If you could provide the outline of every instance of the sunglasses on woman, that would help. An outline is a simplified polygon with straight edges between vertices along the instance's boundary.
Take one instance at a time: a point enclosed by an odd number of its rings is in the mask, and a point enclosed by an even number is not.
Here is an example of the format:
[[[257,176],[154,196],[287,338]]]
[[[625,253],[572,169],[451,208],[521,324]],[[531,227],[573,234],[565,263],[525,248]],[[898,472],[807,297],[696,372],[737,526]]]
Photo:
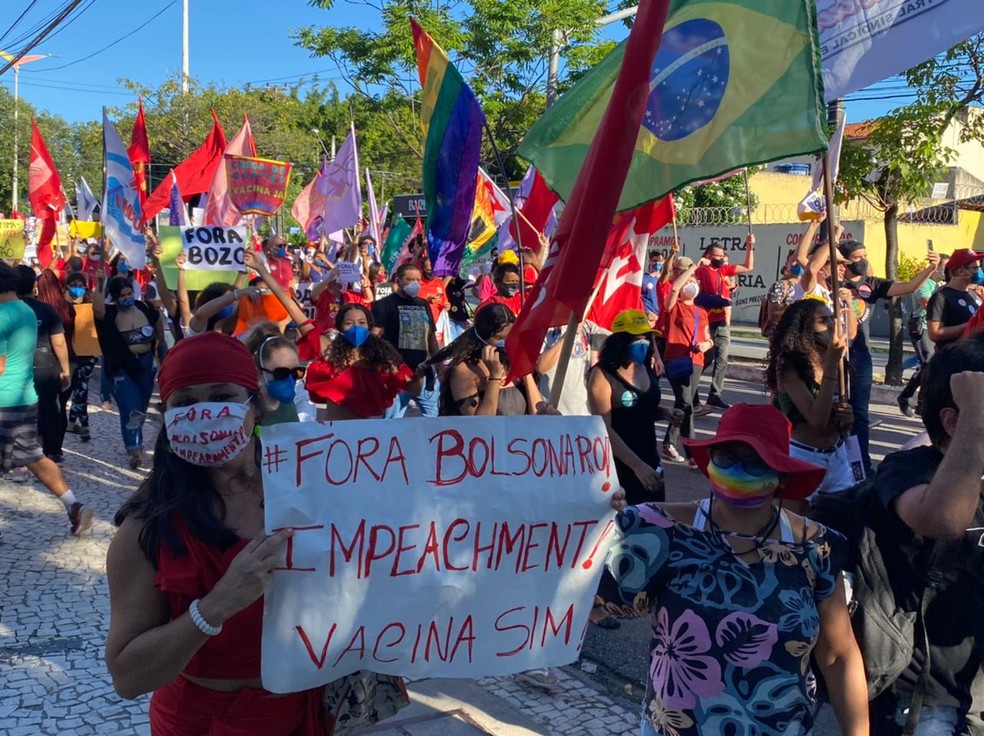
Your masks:
[[[751,476],[761,477],[774,472],[772,468],[756,455],[752,454],[743,455],[723,448],[712,448],[709,453],[711,462],[721,469],[729,469],[738,463]]]
[[[285,367],[280,367],[273,369],[262,368],[261,371],[272,376],[273,380],[285,380],[289,378],[300,380],[304,378],[306,371],[305,367],[301,366],[291,368]]]

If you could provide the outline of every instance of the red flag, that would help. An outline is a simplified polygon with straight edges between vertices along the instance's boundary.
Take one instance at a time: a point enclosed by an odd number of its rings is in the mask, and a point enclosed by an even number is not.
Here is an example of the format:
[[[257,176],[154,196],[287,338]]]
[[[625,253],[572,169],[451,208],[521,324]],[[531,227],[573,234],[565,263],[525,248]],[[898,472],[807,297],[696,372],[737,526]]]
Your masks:
[[[210,184],[203,222],[209,225],[235,226],[241,223],[243,216],[232,202],[228,192],[228,174],[226,165],[221,165],[216,168],[214,176]],[[248,115],[244,115],[244,124],[225,148],[224,155],[229,155],[256,158],[257,154]]]
[[[66,204],[66,199],[62,189],[60,177],[39,130],[36,122],[32,117],[32,135],[29,168],[29,198],[35,217],[44,219],[58,216]]]
[[[57,218],[53,216],[42,218],[37,248],[37,255],[38,261],[43,268],[48,268],[53,260],[53,253],[51,244],[56,235],[57,225]]]
[[[212,110],[213,126],[203,145],[184,161],[172,170],[182,196],[187,199],[192,195],[207,192],[209,188],[217,168],[222,162],[225,149],[227,144],[225,134],[214,110]],[[172,178],[169,174],[145,201],[143,215],[145,220],[149,220],[169,204]]]
[[[660,43],[671,0],[642,0],[627,42],[624,57],[608,106],[574,186],[553,240],[541,275],[507,339],[507,350],[511,364],[510,375],[514,378],[532,373],[548,328],[567,324],[572,314],[579,318],[583,315],[604,256],[605,246],[637,140],[643,114],[649,99],[651,72]]]
[[[673,219],[674,210],[672,195],[621,215],[609,235],[603,262],[608,264],[600,273],[596,288],[596,295],[588,314],[588,320],[610,331],[612,321],[621,312],[628,309],[642,310],[641,288],[648,248],[652,235]]]
[[[534,179],[528,196],[520,211],[520,215],[510,223],[510,234],[515,242],[521,243],[522,247],[532,249],[535,253],[539,248],[539,236],[545,229],[554,207],[559,201],[559,196],[551,190],[539,172],[534,172]],[[517,238],[517,224],[522,239]]]
[[[145,203],[148,194],[147,171],[151,159],[143,105],[140,97],[138,115],[134,124],[131,135],[131,144],[127,150],[134,173],[134,179],[138,192],[141,204]]]

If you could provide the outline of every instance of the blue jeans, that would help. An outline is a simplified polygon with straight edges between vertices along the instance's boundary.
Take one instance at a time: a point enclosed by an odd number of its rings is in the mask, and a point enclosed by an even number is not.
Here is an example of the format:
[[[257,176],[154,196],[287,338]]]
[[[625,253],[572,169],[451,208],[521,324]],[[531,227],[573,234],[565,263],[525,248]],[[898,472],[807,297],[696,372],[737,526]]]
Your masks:
[[[107,371],[105,358],[100,359],[100,401],[104,403],[109,401],[112,395],[112,385]]]
[[[959,726],[962,720],[958,711],[954,708],[945,707],[923,706],[920,711],[918,723],[915,732],[915,736],[954,736],[960,732]],[[896,711],[896,724],[904,727],[908,710],[906,704],[899,702]]]
[[[641,720],[641,736],[662,736],[656,732],[648,722],[644,715]]]
[[[853,410],[853,429],[852,434],[858,438],[863,464],[870,477],[872,467],[869,452],[869,409],[873,372],[871,355],[868,350],[852,350],[848,354],[853,373],[850,389],[850,403]]]
[[[401,392],[396,396],[393,403],[384,414],[384,418],[404,418],[411,400],[415,402],[420,410],[423,417],[437,417],[439,413],[439,401],[440,383],[436,379],[432,390],[422,389],[419,395],[414,397],[407,391]]]
[[[153,391],[155,376],[154,360],[151,352],[135,356],[137,362],[142,370],[136,380],[124,371],[119,371],[111,377],[112,394],[119,411],[121,432],[125,449],[130,450],[142,449],[143,445],[142,429]]]

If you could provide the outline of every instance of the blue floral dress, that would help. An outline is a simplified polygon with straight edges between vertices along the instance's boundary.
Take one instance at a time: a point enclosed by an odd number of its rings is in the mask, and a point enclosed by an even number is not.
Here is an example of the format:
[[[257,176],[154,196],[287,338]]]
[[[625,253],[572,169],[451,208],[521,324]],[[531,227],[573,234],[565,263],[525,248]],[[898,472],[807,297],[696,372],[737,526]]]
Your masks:
[[[748,562],[737,556],[727,538],[719,532],[706,531],[674,521],[656,505],[648,504],[625,509],[617,517],[617,535],[608,553],[606,574],[599,592],[609,610],[620,615],[653,615],[653,638],[644,716],[656,732],[671,736],[726,734],[737,736],[799,736],[811,732],[815,686],[808,660],[820,629],[817,605],[834,593],[840,568],[832,559],[831,548],[844,549],[843,536],[825,528],[805,543],[769,542],[760,549],[760,561]]]

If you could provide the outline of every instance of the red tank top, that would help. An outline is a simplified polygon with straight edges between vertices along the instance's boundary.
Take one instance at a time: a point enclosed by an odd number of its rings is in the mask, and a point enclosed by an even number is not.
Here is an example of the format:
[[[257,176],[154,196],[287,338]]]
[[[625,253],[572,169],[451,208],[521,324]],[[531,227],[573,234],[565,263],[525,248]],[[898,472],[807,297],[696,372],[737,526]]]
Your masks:
[[[177,520],[177,531],[188,552],[180,557],[163,542],[158,553],[158,567],[154,586],[167,595],[171,620],[177,619],[185,613],[193,600],[204,597],[225,573],[235,556],[250,542],[241,538],[231,548],[224,550],[206,544],[193,536],[183,520]],[[190,676],[213,679],[251,679],[260,677],[261,640],[263,601],[262,597],[226,621],[220,634],[207,640],[185,667],[184,673]]]

